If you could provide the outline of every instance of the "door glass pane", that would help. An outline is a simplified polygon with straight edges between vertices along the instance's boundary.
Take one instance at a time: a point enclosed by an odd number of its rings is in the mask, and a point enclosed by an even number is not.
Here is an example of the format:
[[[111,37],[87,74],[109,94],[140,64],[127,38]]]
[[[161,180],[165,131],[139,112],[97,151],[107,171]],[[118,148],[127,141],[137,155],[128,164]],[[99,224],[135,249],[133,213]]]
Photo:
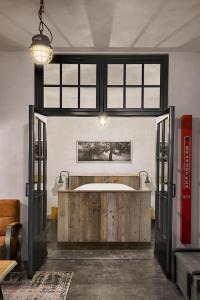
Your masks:
[[[110,85],[122,85],[123,83],[123,64],[108,64],[108,69],[107,80],[107,84]]]
[[[159,125],[160,129],[159,131],[160,133],[160,142],[162,142],[162,135],[163,129],[162,131],[163,125],[162,121]]]
[[[41,141],[43,141],[43,132],[44,124],[45,123],[41,122]]]
[[[169,163],[165,162],[164,175],[164,189],[167,193],[168,189],[168,164]]]
[[[35,158],[37,159],[42,157],[43,155],[43,142],[41,141],[35,141],[35,146],[34,144],[35,149],[34,150],[35,154]]]
[[[83,85],[96,85],[96,64],[81,64],[80,67],[80,84]]]
[[[160,106],[160,88],[144,88],[144,108],[159,108]]]
[[[107,91],[107,108],[123,108],[123,88],[108,88]]]
[[[165,197],[163,200],[163,234],[165,238],[167,235],[167,222],[166,213],[168,209],[167,205],[168,203],[168,201]],[[166,194],[165,195],[166,197]]]
[[[145,64],[144,67],[144,85],[160,85],[160,64]]]
[[[165,142],[167,143],[168,142],[169,128],[169,119],[168,117],[165,121]]]
[[[57,85],[61,84],[60,83],[60,65],[58,64],[48,64],[44,66],[44,84]]]
[[[62,90],[62,107],[65,108],[78,108],[78,88],[67,87],[63,87]]]
[[[162,162],[160,162],[159,165],[159,191],[163,190],[162,189]]]
[[[96,88],[81,88],[80,91],[80,108],[96,108]]]
[[[140,64],[126,64],[126,85],[141,85],[142,83],[142,65]]]
[[[60,89],[57,87],[45,87],[44,90],[44,107],[47,108],[59,108],[60,106]]]
[[[41,170],[40,173],[41,171],[40,175],[41,173],[40,184],[40,189],[43,190],[43,161],[41,161],[41,165],[40,166]]]
[[[159,194],[158,197],[158,208],[157,206],[158,212],[158,218],[157,222],[158,226],[158,229],[160,229],[160,224],[161,226],[160,221],[161,213],[160,209],[160,205],[161,199]]]
[[[35,141],[38,141],[38,119],[34,114],[34,135]]]
[[[77,85],[78,83],[78,64],[63,64],[62,67],[62,84],[67,85]]]
[[[141,88],[128,88],[130,87],[126,88],[126,108],[141,108]]]
[[[35,160],[34,163],[34,190],[37,190],[38,186],[37,182],[38,184],[38,160]]]

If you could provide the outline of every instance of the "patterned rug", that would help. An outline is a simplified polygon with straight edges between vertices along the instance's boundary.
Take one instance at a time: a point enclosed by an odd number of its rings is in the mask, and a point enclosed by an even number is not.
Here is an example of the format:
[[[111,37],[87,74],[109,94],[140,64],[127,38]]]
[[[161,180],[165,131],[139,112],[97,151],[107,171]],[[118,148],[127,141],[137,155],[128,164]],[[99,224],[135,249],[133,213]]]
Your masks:
[[[2,284],[2,289],[5,300],[66,300],[72,277],[72,272],[37,272],[32,279],[33,280],[29,280],[25,278],[21,278],[12,274],[9,280],[5,280]]]

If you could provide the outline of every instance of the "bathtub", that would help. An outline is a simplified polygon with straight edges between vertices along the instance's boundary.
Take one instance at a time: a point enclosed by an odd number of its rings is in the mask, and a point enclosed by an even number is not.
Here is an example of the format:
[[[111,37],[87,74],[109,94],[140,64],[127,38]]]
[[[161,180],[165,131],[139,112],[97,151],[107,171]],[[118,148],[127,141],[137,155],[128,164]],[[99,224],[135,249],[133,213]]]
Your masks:
[[[131,187],[124,184],[114,183],[88,183],[90,184],[85,184],[78,187],[73,190],[80,191],[132,191],[130,190],[134,191],[135,189]]]
[[[134,189],[124,184],[108,183],[93,183],[81,185],[79,187],[72,190],[58,191],[58,242],[144,242],[150,243],[151,239],[151,191],[134,190]]]

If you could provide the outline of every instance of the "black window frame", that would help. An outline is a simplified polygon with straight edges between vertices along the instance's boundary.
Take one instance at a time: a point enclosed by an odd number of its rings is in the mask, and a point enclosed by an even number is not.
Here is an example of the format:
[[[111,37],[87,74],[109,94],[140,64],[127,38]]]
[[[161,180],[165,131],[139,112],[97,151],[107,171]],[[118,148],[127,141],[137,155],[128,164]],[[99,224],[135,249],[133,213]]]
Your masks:
[[[35,106],[48,116],[97,116],[103,113],[112,116],[157,116],[159,115],[168,108],[168,64],[169,58],[168,54],[149,54],[151,55],[143,54],[106,55],[86,54],[82,55],[68,54],[55,54],[52,61],[52,64],[79,64],[96,64],[97,68],[96,69],[96,108],[44,108],[43,105],[44,91],[44,74],[42,66],[35,65]],[[126,67],[126,64],[142,64],[142,86],[142,103],[144,103],[144,64],[160,64],[160,108],[126,108],[124,99],[123,101],[123,108],[107,108],[107,64],[122,64]],[[62,85],[60,80],[60,97],[62,97]],[[126,87],[123,82],[123,94],[125,93]],[[80,94],[80,80],[78,82],[78,88]],[[60,72],[62,79],[62,66]],[[80,107],[80,95],[78,101]],[[50,85],[45,85],[46,86],[52,86]]]

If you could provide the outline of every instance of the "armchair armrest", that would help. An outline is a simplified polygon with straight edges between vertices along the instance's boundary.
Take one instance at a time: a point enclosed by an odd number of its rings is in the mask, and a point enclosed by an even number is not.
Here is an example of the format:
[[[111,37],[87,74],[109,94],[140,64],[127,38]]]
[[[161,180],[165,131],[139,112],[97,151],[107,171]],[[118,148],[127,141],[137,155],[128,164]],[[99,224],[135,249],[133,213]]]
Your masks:
[[[5,248],[4,246],[5,252],[5,259],[11,259],[11,244],[12,238],[16,238],[17,246],[16,261],[17,259],[18,263],[21,263],[21,249],[22,231],[22,224],[18,222],[14,222],[7,225],[6,229],[5,240]]]

